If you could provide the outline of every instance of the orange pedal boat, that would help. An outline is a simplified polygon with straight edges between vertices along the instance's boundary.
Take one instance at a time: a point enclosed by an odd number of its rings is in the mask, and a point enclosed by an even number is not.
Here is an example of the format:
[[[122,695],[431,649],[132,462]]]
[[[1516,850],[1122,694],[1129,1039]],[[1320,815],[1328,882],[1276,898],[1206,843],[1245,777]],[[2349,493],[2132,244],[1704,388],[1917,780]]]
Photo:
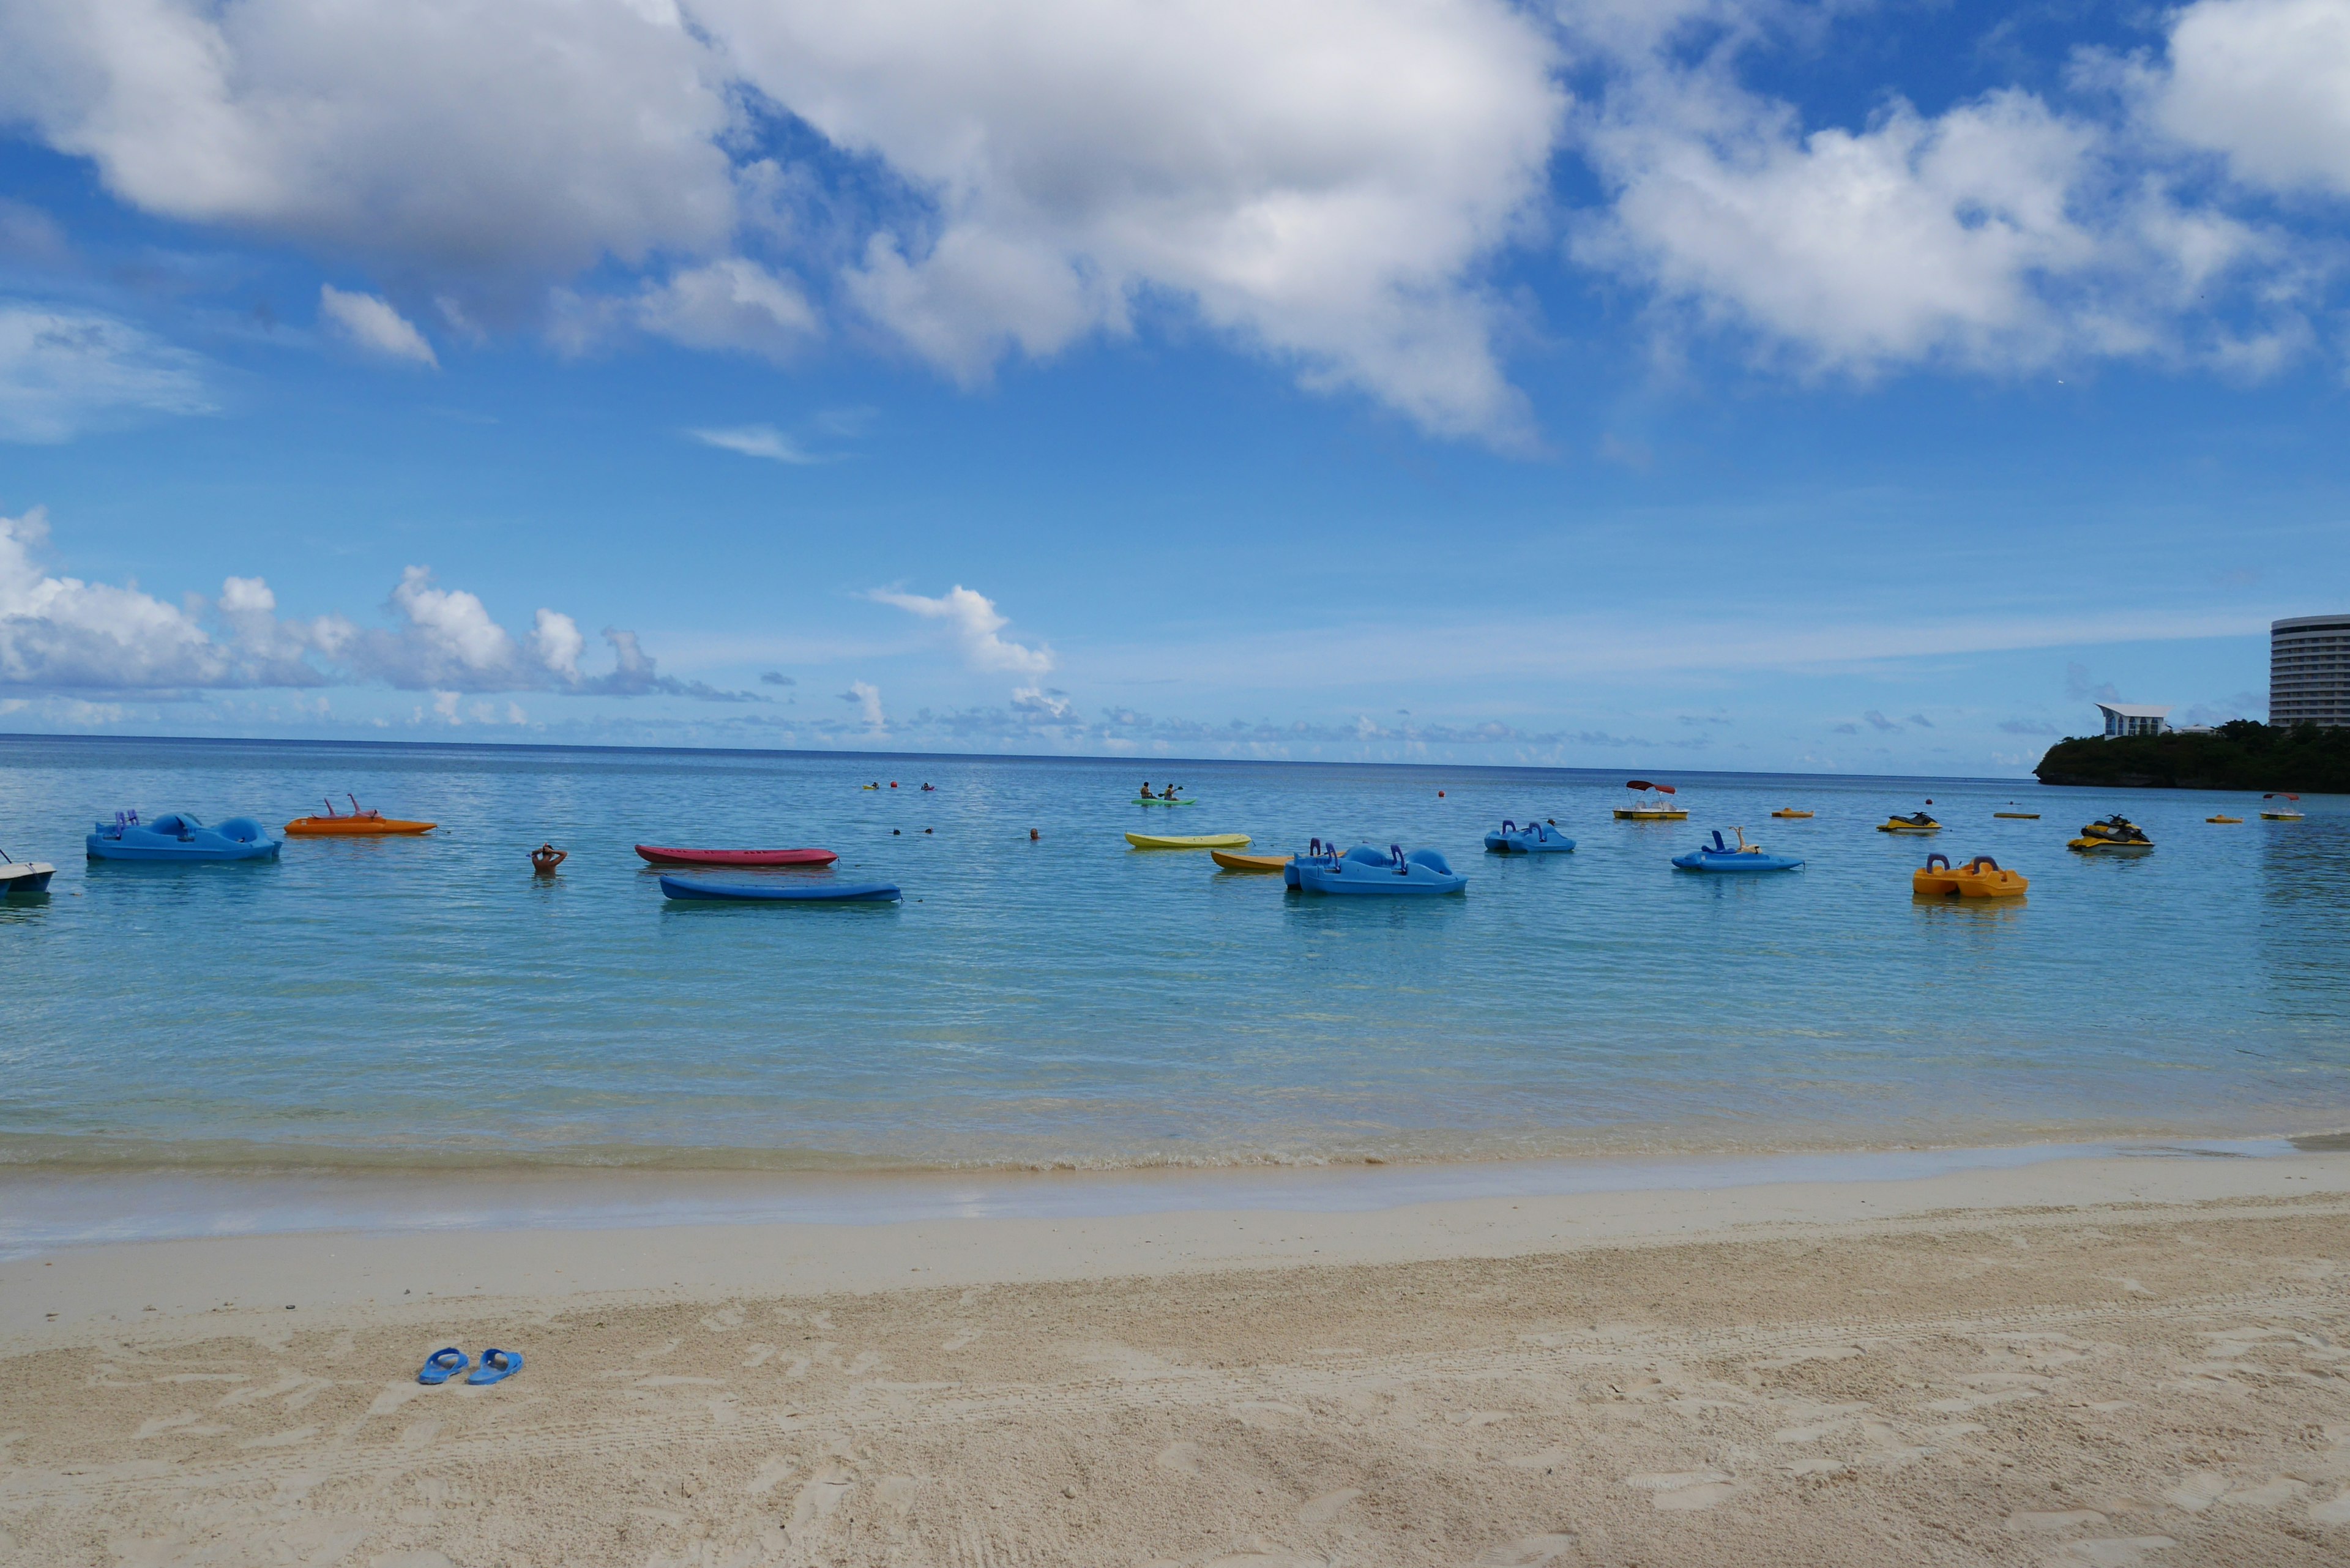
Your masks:
[[[348,815],[335,813],[329,800],[326,815],[312,815],[286,823],[284,830],[288,836],[316,836],[420,835],[433,830],[437,823],[384,817],[379,811],[359,807],[354,796],[347,795],[353,810]]]

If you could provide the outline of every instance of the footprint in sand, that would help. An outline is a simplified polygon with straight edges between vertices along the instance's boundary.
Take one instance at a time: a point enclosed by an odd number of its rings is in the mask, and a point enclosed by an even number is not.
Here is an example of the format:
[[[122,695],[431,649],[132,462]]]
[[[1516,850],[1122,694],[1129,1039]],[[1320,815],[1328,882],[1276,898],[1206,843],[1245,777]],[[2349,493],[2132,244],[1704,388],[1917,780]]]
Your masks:
[[[1365,1494],[1360,1488],[1346,1488],[1319,1495],[1310,1500],[1297,1511],[1296,1519],[1301,1525],[1312,1527],[1328,1523],[1336,1517],[1353,1501]]]
[[[2308,1511],[2308,1516],[2312,1521],[2323,1526],[2350,1525],[2350,1490],[2328,1501],[2313,1505]]]
[[[1198,1445],[1186,1441],[1178,1441],[1162,1449],[1155,1458],[1157,1467],[1184,1474],[1198,1475],[1201,1469],[1201,1452]]]
[[[964,1329],[957,1332],[941,1345],[941,1349],[946,1352],[953,1352],[968,1346],[981,1337],[978,1330]]]
[[[2107,1516],[2096,1511],[2082,1509],[2066,1511],[2022,1511],[2012,1513],[2005,1521],[2005,1530],[2014,1533],[2045,1533],[2106,1524]]]
[[[2178,1544],[2173,1538],[2159,1536],[2139,1536],[2096,1539],[2071,1542],[2061,1549],[2060,1561],[2082,1563],[2095,1568],[2129,1568],[2148,1552],[2163,1551]]]
[[[1652,1505],[1660,1511],[1697,1511],[1712,1508],[1734,1494],[1738,1486],[1732,1478],[1715,1469],[1686,1472],[1646,1473],[1624,1477],[1624,1484],[1652,1491]]]
[[[1476,1568],[1544,1568],[1576,1548],[1578,1537],[1571,1532],[1555,1532],[1523,1538],[1488,1549],[1474,1560]]]
[[[745,1488],[750,1496],[764,1496],[773,1490],[793,1473],[795,1467],[787,1456],[777,1456],[766,1460]]]
[[[805,1532],[826,1521],[837,1509],[853,1484],[853,1475],[848,1467],[836,1459],[821,1463],[795,1497],[787,1530],[794,1540],[805,1539]]]
[[[740,1307],[729,1307],[700,1319],[700,1326],[708,1332],[718,1333],[729,1332],[743,1327],[746,1316]]]

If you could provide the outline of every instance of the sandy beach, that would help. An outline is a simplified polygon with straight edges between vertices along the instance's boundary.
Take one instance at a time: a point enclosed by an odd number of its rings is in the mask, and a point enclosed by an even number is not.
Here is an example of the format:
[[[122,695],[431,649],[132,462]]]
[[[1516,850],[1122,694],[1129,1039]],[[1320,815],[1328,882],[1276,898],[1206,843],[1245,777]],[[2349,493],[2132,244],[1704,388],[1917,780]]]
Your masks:
[[[1915,1180],[1461,1201],[1367,1213],[1198,1212],[1096,1219],[388,1235],[288,1235],[76,1248],[0,1265],[0,1562],[33,1564],[564,1564],[944,1563],[1421,1564],[2334,1563],[2350,1556],[2350,1154],[2076,1160]],[[523,1350],[525,1370],[494,1387],[419,1386],[423,1355],[446,1343]]]

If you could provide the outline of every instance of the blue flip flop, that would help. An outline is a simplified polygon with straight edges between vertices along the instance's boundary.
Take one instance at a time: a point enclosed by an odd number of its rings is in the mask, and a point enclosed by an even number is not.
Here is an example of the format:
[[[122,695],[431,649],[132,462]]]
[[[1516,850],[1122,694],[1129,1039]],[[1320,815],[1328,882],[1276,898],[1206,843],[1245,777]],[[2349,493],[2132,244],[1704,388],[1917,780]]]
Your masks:
[[[465,1381],[470,1385],[487,1385],[501,1381],[521,1369],[525,1359],[521,1353],[490,1348],[484,1351],[479,1366]]]
[[[433,1386],[443,1384],[471,1366],[471,1360],[460,1348],[450,1346],[435,1352],[427,1360],[418,1374],[417,1382]]]

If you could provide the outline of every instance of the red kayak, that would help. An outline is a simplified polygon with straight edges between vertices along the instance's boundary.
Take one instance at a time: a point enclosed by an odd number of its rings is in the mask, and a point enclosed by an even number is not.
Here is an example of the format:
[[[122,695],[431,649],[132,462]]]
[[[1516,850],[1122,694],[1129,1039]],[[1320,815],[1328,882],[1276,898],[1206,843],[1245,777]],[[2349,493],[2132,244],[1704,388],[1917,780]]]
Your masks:
[[[812,847],[754,850],[698,849],[657,846],[639,844],[635,846],[638,854],[647,861],[658,865],[754,866],[829,865],[837,858],[836,852]]]

